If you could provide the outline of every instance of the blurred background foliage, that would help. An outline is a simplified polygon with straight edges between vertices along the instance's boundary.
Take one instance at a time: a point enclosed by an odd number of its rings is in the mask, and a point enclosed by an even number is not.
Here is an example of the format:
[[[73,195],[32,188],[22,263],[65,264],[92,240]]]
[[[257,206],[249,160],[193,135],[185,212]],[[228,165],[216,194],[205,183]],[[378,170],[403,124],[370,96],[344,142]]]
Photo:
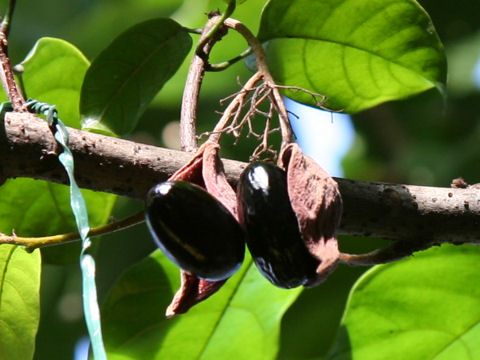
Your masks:
[[[343,162],[346,177],[363,180],[438,186],[449,186],[452,179],[460,176],[473,183],[480,179],[480,79],[475,86],[474,69],[480,54],[480,24],[476,1],[422,0],[421,4],[429,13],[446,49],[449,66],[448,85],[445,98],[433,90],[409,99],[384,104],[353,116],[357,139]],[[172,17],[186,27],[201,27],[206,20],[205,12],[225,8],[223,0],[50,0],[46,1],[18,1],[10,38],[9,50],[14,63],[20,62],[38,38],[43,36],[58,37],[73,43],[91,60],[119,34],[133,24],[155,17]],[[286,314],[282,323],[280,359],[319,358],[326,353],[336,331],[350,287],[364,270],[342,266],[321,286],[304,292]],[[36,359],[71,359],[76,341],[85,334],[81,307],[80,276],[77,264],[66,266],[44,265],[42,288],[42,303],[41,324],[37,339]],[[181,69],[160,92],[141,120],[131,139],[160,146],[177,147],[176,137],[181,99],[189,57]],[[105,237],[98,243],[98,284],[100,300],[104,298],[110,287],[124,269],[148,255],[155,248],[144,225]],[[223,72],[207,74],[202,90],[199,114],[199,131],[211,130],[221,108],[219,100],[239,90],[238,81],[247,81],[249,70],[240,63]],[[258,29],[259,15],[265,0],[249,0],[238,7],[234,15],[254,31]],[[235,34],[228,34],[228,40],[219,42],[212,55],[213,62],[233,57],[246,48],[244,41]],[[342,237],[340,244],[347,251],[364,251],[379,244],[381,240]],[[120,198],[113,214],[117,219],[130,214],[142,207],[142,203]],[[246,141],[235,147],[226,144],[225,157],[247,160],[252,143]]]

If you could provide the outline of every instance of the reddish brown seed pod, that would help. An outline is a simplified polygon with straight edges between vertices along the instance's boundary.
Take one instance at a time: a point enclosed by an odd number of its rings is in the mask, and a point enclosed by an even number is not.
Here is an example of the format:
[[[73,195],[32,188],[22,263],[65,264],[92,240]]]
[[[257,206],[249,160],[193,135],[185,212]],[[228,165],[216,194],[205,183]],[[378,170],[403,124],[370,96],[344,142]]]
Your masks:
[[[305,286],[315,286],[322,282],[335,269],[340,255],[336,233],[340,223],[342,212],[342,200],[338,185],[335,180],[312,159],[304,154],[296,142],[287,145],[280,156],[282,165],[286,172],[289,198],[297,219],[304,243],[310,254],[316,258],[318,262],[315,276]]]

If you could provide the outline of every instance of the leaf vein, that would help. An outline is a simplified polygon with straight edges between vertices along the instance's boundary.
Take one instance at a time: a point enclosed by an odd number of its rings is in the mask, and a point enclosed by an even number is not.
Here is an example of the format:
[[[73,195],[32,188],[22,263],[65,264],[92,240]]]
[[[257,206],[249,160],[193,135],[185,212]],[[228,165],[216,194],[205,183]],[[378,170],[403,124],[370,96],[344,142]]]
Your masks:
[[[203,346],[199,354],[198,359],[201,359],[209,345],[210,341],[215,333],[222,319],[229,307],[232,300],[236,294],[240,286],[240,284],[244,279],[246,275],[250,269],[254,264],[252,260],[250,260],[250,264],[246,270],[242,273],[237,285],[230,295],[224,307],[220,313],[213,327],[205,341]]]

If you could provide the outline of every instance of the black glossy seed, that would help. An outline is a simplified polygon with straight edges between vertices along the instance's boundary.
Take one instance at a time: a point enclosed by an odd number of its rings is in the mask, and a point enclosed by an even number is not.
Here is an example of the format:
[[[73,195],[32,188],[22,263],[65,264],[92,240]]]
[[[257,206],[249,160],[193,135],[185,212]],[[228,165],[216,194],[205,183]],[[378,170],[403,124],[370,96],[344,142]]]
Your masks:
[[[297,219],[290,203],[287,188],[286,175],[284,171],[272,164],[268,163],[257,162],[249,165],[240,176],[237,192],[238,208],[240,221],[247,231],[247,245],[257,266],[262,274],[275,285],[284,288],[292,288],[305,284],[315,272],[317,263],[307,250],[300,233]]]
[[[214,281],[228,278],[237,270],[243,261],[245,249],[245,234],[241,227],[233,216],[221,203],[202,188],[187,182],[179,181],[159,183],[148,192],[146,200],[146,221],[149,229],[156,243],[169,258],[181,268],[192,273],[200,278]]]

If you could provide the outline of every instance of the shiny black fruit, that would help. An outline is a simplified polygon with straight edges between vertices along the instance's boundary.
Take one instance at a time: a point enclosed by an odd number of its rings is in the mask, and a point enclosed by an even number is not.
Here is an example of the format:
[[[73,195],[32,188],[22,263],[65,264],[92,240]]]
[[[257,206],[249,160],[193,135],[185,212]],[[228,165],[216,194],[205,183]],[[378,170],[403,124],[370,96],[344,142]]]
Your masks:
[[[272,164],[257,162],[249,165],[244,171],[240,177],[237,189],[238,208],[240,221],[247,231],[247,245],[258,268],[262,274],[276,286],[284,288],[292,288],[305,284],[310,277],[314,275],[317,263],[307,250],[301,236],[296,216],[293,210],[288,196],[286,175],[284,171]]]
[[[164,182],[156,185],[148,192],[146,200],[146,221],[149,229],[156,243],[168,257],[181,268],[192,273],[199,278],[215,281],[228,278],[237,270],[243,261],[245,249],[245,237],[244,232],[234,217],[221,203],[202,188],[187,182],[178,181],[176,182]]]

